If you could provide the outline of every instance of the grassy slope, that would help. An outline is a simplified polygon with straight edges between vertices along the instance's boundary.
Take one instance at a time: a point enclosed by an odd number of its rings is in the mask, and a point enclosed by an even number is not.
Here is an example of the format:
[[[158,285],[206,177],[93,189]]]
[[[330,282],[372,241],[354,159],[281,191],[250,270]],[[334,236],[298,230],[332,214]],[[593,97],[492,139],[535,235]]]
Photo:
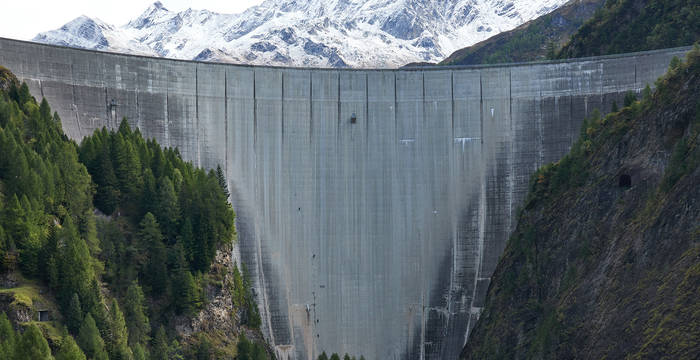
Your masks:
[[[654,95],[601,119],[596,119],[585,125],[580,139],[567,156],[556,164],[545,166],[534,175],[524,210],[495,272],[487,297],[485,309],[462,354],[463,359],[570,358],[696,359],[700,357],[700,184],[700,51],[696,48],[687,64],[683,64],[658,83],[659,89]],[[629,189],[618,185],[622,174],[631,175],[632,185]]]

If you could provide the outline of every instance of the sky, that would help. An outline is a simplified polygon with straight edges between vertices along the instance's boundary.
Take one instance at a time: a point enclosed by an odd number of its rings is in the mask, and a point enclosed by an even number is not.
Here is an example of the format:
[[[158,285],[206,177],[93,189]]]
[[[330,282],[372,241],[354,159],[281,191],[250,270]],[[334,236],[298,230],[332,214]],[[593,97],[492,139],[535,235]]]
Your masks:
[[[3,16],[0,22],[0,37],[24,40],[30,40],[38,33],[59,28],[66,23],[81,15],[100,19],[107,23],[119,26],[125,24],[130,20],[139,16],[154,0],[113,0],[109,1],[99,0],[8,0],[3,2],[2,7]],[[168,10],[179,11],[189,8],[204,9],[221,13],[240,13],[251,6],[259,4],[263,0],[160,0]]]

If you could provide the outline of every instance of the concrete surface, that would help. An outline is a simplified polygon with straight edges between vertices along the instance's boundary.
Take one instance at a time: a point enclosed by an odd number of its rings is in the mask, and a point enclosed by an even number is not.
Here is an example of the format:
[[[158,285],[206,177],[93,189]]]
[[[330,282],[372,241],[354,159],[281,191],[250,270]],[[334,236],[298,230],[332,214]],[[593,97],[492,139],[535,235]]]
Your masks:
[[[281,358],[311,359],[323,351],[363,355],[368,359],[455,359],[480,312],[489,280],[516,220],[514,215],[526,192],[529,177],[538,166],[563,157],[577,136],[582,119],[597,108],[606,113],[615,99],[621,107],[625,91],[638,91],[664,73],[672,56],[682,56],[688,48],[562,62],[396,70],[343,70],[258,67],[190,62],[87,51],[0,39],[0,62],[29,84],[33,96],[46,98],[61,117],[65,132],[76,141],[104,126],[115,128],[123,115],[146,136],[156,138],[162,145],[178,147],[184,158],[209,169],[220,163],[228,175],[240,236],[239,253],[253,277],[265,333]]]

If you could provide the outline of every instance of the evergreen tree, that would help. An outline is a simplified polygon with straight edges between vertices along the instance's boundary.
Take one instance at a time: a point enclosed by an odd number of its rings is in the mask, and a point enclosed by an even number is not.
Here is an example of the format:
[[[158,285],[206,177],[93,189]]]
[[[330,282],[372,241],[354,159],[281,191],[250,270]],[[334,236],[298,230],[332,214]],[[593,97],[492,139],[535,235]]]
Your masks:
[[[60,347],[56,355],[56,360],[86,360],[86,357],[73,338],[69,335],[65,335],[62,340]]]
[[[132,345],[131,350],[132,348],[133,358],[135,360],[146,360],[148,359],[145,347],[138,343],[136,343]]]
[[[27,328],[21,337],[15,352],[15,359],[20,360],[49,360],[53,359],[50,349],[46,340],[37,326],[31,323]]]
[[[169,350],[167,338],[164,327],[161,325],[155,334],[153,343],[152,348],[152,353],[151,360],[168,360],[168,356]]]
[[[325,352],[324,350],[320,356],[319,354],[318,360],[329,360],[328,356]]]
[[[74,293],[70,301],[65,319],[68,330],[72,333],[77,334],[83,322],[83,313],[81,307],[79,298],[77,294],[78,293]]]
[[[229,192],[227,183],[226,178],[220,165],[217,165],[216,173],[216,177],[219,184],[227,200],[230,196]]]
[[[146,314],[145,298],[141,288],[135,280],[127,290],[124,309],[124,314],[129,334],[129,343],[132,347],[136,344],[146,344],[148,341],[148,334],[150,330],[150,326],[148,317]]]
[[[346,352],[343,358],[343,360],[351,360],[351,358]]]
[[[147,212],[140,224],[141,229],[139,233],[140,243],[142,248],[147,250],[148,256],[147,262],[144,270],[144,278],[145,282],[149,287],[152,296],[161,296],[166,295],[165,292],[167,285],[167,270],[166,265],[167,257],[165,247],[162,241],[162,235],[160,231],[159,226],[153,214]]]
[[[0,354],[6,354],[8,359],[12,359],[15,350],[16,338],[16,334],[5,312],[1,312],[0,315]]]
[[[652,95],[652,91],[648,83],[644,89],[643,88],[642,97],[643,99],[648,101],[651,97]]]
[[[107,143],[102,149],[101,153],[97,160],[99,162],[97,170],[93,172],[95,180],[97,184],[97,191],[95,197],[95,206],[107,215],[111,215],[116,209],[120,200],[120,192],[117,179],[109,151],[109,146]]]
[[[212,344],[206,337],[202,336],[199,339],[196,350],[195,357],[198,360],[207,360],[211,359],[212,353]]]
[[[340,360],[340,356],[336,353],[333,353],[330,358],[330,360]]]
[[[61,259],[59,267],[61,282],[59,292],[59,299],[64,308],[68,307],[71,298],[74,293],[78,293],[79,297],[83,297],[87,295],[88,291],[88,286],[95,276],[93,270],[90,252],[84,240],[79,237],[76,227],[74,226],[70,217],[68,217],[61,228],[57,233],[58,242],[64,244],[60,252]]]
[[[103,360],[108,359],[103,339],[101,337],[98,329],[92,315],[88,313],[85,317],[78,334],[77,342],[88,358],[98,360],[96,359]]]
[[[122,360],[131,359],[131,352],[127,344],[128,340],[128,333],[124,316],[119,307],[117,300],[113,298],[110,310],[110,337],[108,342],[110,357],[112,359]]]
[[[168,240],[174,241],[178,230],[178,225],[180,217],[180,211],[178,201],[172,181],[165,175],[160,182],[158,194],[158,200],[156,210],[157,218],[163,232],[166,236]]]

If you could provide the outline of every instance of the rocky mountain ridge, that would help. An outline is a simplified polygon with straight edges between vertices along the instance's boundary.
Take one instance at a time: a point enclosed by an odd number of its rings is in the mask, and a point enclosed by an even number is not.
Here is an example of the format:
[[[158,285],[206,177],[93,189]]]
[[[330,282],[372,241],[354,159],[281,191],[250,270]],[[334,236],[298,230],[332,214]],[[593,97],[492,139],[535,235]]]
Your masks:
[[[315,67],[370,67],[391,68],[418,61],[437,62],[458,49],[510,29],[555,9],[567,0],[458,0],[436,1],[410,0],[288,0],[280,1],[268,0],[239,14],[221,14],[206,10],[169,11],[161,2],[155,2],[138,17],[122,26],[116,26],[85,16],[78,17],[59,29],[39,34],[33,40],[38,42],[91,49],[195,60],[243,63],[249,64]]]

